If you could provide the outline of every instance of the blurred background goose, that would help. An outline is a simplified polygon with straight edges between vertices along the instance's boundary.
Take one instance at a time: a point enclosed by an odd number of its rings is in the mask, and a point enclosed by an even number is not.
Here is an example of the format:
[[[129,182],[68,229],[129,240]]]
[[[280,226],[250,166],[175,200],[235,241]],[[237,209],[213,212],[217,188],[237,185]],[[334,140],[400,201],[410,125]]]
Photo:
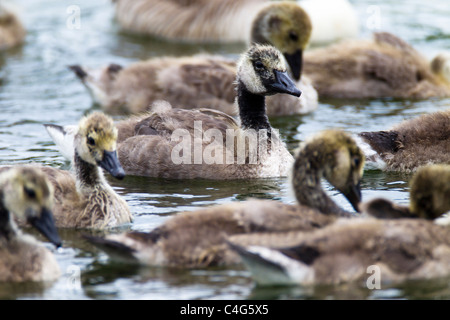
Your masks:
[[[125,174],[117,158],[116,147],[117,131],[112,119],[99,112],[95,112],[81,119],[76,129],[71,126],[63,127],[56,125],[46,125],[46,129],[59,148],[63,150],[65,156],[71,159],[74,173],[56,168],[40,166],[40,170],[46,174],[53,185],[55,190],[53,211],[55,216],[57,226],[67,228],[90,228],[99,229],[108,228],[132,222],[132,217],[127,204],[111,187],[104,176],[102,168],[118,179],[124,178]]]
[[[357,142],[366,155],[367,164],[372,168],[390,171],[410,172],[415,171],[418,167],[429,164],[450,164],[450,109],[422,115],[418,117],[404,121],[387,131],[367,132],[363,132],[354,137]]]
[[[119,159],[127,174],[154,177],[184,179],[200,178],[213,179],[239,179],[286,176],[292,163],[293,158],[275,130],[271,127],[266,113],[265,96],[280,93],[288,94],[299,97],[301,93],[296,87],[294,82],[289,78],[281,53],[272,46],[262,45],[255,45],[242,54],[239,62],[236,80],[237,103],[239,110],[239,122],[224,113],[210,109],[198,109],[194,110],[172,109],[170,105],[161,104],[152,113],[132,117],[117,124],[119,132],[118,149]]]
[[[364,156],[349,135],[340,131],[331,130],[322,132],[308,140],[299,150],[293,168],[292,185],[298,204],[285,204],[277,201],[263,200],[252,200],[213,206],[195,211],[181,213],[173,217],[161,226],[148,233],[142,232],[131,232],[100,237],[86,236],[88,240],[109,254],[113,260],[146,265],[160,265],[182,267],[204,267],[218,265],[228,265],[241,262],[229,249],[224,241],[229,235],[259,232],[276,232],[292,230],[309,231],[323,227],[333,222],[339,217],[355,217],[354,213],[347,212],[336,205],[321,188],[321,179],[325,178],[341,192],[345,195],[354,208],[358,208],[361,197],[359,186],[364,164]]]
[[[4,2],[0,3],[0,50],[5,50],[16,46],[23,42],[26,35],[25,29],[17,15],[11,5]]]
[[[373,217],[390,219],[401,218],[419,218],[433,220],[442,217],[442,215],[450,211],[450,165],[440,164],[421,166],[414,175],[410,182],[410,206],[398,205],[386,199],[378,198],[368,201],[361,205],[361,211],[362,211]],[[439,220],[438,223],[444,223],[446,220]]]
[[[17,227],[15,219],[19,219],[30,224],[49,240],[57,247],[61,246],[61,242],[53,220],[51,209],[52,205],[52,188],[45,176],[40,171],[28,166],[18,166],[10,170],[0,171],[0,178],[0,277],[1,282],[50,281],[56,280],[61,274],[58,264],[52,253],[46,248],[33,236],[25,234]]]
[[[175,40],[203,42],[248,42],[249,31],[252,27],[251,22],[256,15],[271,2],[266,0],[112,0],[115,4],[116,19],[123,29],[134,33],[145,34]],[[304,8],[312,18],[313,24],[313,32],[312,43],[319,45],[345,38],[358,36],[359,31],[359,24],[356,12],[348,0],[301,0],[293,3]]]
[[[430,62],[406,42],[392,34],[386,32],[374,33],[373,40],[347,40],[326,47],[309,50],[304,54],[304,73],[311,80],[314,87],[318,92],[320,97],[351,98],[378,98],[382,97],[415,98],[446,97],[450,96],[450,55],[444,53],[438,55]]]
[[[229,238],[229,245],[238,253],[251,272],[255,281],[261,285],[290,284],[310,285],[315,284],[336,284],[349,281],[364,281],[373,273],[368,273],[368,266],[375,266],[380,269],[379,280],[385,283],[401,281],[409,279],[425,279],[448,276],[450,272],[448,266],[450,262],[450,232],[447,226],[441,226],[436,218],[450,210],[450,165],[434,165],[421,168],[411,182],[411,203],[409,208],[397,205],[383,199],[372,200],[362,205],[362,210],[368,214],[383,219],[367,218],[341,219],[320,229],[307,233],[296,232],[274,233],[255,233],[247,235],[235,235]]]
[[[234,104],[235,98],[236,61],[216,55],[199,54],[187,57],[160,57],[134,63],[125,67],[113,63],[100,69],[91,69],[85,66],[75,65],[70,67],[86,87],[95,102],[101,106],[106,112],[115,114],[128,113],[134,114],[148,110],[154,101],[165,100],[178,108],[211,108],[236,116],[238,111]],[[305,11],[294,3],[282,1],[270,3],[260,10],[254,20],[250,35],[250,42],[273,45],[282,52],[289,66],[289,72],[303,93],[300,98],[287,95],[276,95],[267,99],[267,114],[271,116],[309,113],[318,107],[318,95],[308,79],[302,76],[302,55],[307,46],[311,33],[311,22]]]

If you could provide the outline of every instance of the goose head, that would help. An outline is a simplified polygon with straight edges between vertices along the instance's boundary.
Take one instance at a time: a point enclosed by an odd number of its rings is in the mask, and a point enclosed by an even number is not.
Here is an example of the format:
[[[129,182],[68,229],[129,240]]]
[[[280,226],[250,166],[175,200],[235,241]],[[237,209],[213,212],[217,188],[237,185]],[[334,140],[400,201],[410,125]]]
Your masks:
[[[434,74],[435,74],[445,83],[449,85],[450,85],[450,53],[446,52],[445,53],[441,53],[435,56],[431,62],[431,68]]]
[[[61,241],[54,223],[53,216],[51,210],[53,198],[53,189],[46,176],[37,168],[25,166],[10,169],[0,176],[0,184],[2,188],[3,205],[6,210],[14,215],[20,220],[28,222],[54,244],[58,247],[61,246]]]
[[[359,205],[361,197],[360,183],[363,173],[365,157],[363,153],[349,134],[340,130],[324,130],[304,142],[297,155],[296,165],[294,165],[294,174],[297,166],[301,163],[305,170],[312,170],[318,173],[317,177],[323,177],[333,186],[346,197],[356,211],[360,212]],[[309,181],[295,181],[294,179],[293,184],[301,183],[300,192],[302,192],[303,186],[309,184]],[[318,180],[313,183],[318,183]]]
[[[125,175],[124,171],[118,159],[116,150],[118,133],[113,121],[111,118],[100,112],[95,112],[81,119],[78,131],[75,137],[75,149],[80,158],[86,162],[93,165],[97,165],[104,169],[117,179],[122,179]]]
[[[301,92],[287,73],[286,66],[282,58],[282,54],[272,46],[256,44],[250,47],[241,57],[238,63],[237,74],[237,81],[242,83],[249,92],[258,95],[266,96],[278,93],[285,93],[299,97]]]
[[[312,32],[312,23],[307,13],[298,5],[294,2],[283,1],[268,4],[258,13],[253,22],[251,33],[251,39],[252,43],[270,44],[279,49],[283,54],[291,70],[293,78],[297,81],[301,78],[303,58],[303,53],[307,46]]]

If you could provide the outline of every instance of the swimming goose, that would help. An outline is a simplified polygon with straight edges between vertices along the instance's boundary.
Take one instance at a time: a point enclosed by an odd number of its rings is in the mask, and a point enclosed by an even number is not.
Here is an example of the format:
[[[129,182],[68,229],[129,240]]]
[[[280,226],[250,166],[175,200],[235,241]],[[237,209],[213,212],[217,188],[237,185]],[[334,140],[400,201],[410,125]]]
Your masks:
[[[65,150],[64,155],[71,158],[74,173],[51,167],[39,167],[46,174],[55,188],[54,211],[57,226],[67,228],[92,228],[99,229],[108,228],[132,222],[132,217],[127,204],[112,188],[107,182],[101,169],[102,168],[118,179],[122,179],[125,175],[123,170],[117,158],[116,148],[117,130],[111,118],[99,112],[95,112],[81,119],[77,129],[70,126],[65,128],[57,125],[45,125],[48,132],[59,148]]]
[[[61,246],[61,241],[53,221],[51,209],[52,203],[52,188],[45,176],[40,171],[28,166],[20,166],[10,170],[3,170],[0,174],[0,282],[50,281],[56,280],[61,274],[58,264],[53,254],[34,237],[23,233],[17,226],[15,219],[20,219],[29,223],[56,246]]]
[[[437,56],[430,62],[406,42],[390,33],[382,32],[374,34],[373,40],[348,40],[325,47],[306,51],[304,58],[304,71],[321,97],[352,98],[378,98],[382,97],[413,98],[446,97],[450,96],[450,54],[441,54]]]
[[[281,53],[272,46],[264,45],[254,45],[243,54],[238,64],[238,70],[236,79],[237,101],[240,123],[225,113],[210,109],[198,109],[192,110],[174,109],[166,103],[158,104],[152,113],[131,117],[118,123],[117,127],[119,131],[118,150],[119,159],[127,174],[145,176],[182,179],[202,178],[209,179],[241,179],[286,176],[293,159],[276,131],[271,127],[266,113],[265,96],[280,93],[285,93],[298,97],[301,93],[287,74]]]
[[[241,261],[226,245],[225,240],[229,235],[259,232],[276,232],[292,230],[310,231],[327,225],[333,222],[339,217],[354,218],[354,213],[346,212],[335,204],[321,188],[321,177],[325,178],[348,198],[354,207],[358,208],[361,196],[359,187],[364,163],[363,155],[349,135],[341,131],[331,130],[322,132],[308,140],[299,149],[293,169],[292,186],[299,204],[285,204],[277,201],[265,200],[251,200],[214,206],[193,211],[180,213],[150,232],[132,232],[110,235],[105,237],[85,236],[88,240],[103,250],[114,260],[136,264],[182,267],[202,267],[237,264]]]
[[[14,47],[23,42],[26,34],[25,30],[21,22],[17,16],[11,8],[3,3],[0,6],[0,50],[5,50]]]
[[[177,107],[186,109],[199,108],[209,108],[218,110],[233,116],[237,115],[237,109],[234,104],[235,98],[234,82],[236,78],[236,61],[216,55],[199,54],[194,56],[180,57],[160,57],[134,63],[125,67],[113,63],[100,69],[93,69],[75,64],[70,67],[88,90],[94,101],[109,113],[118,114],[129,113],[134,114],[148,110],[152,103],[158,100],[165,100]],[[251,32],[251,43],[271,44],[281,51],[286,59],[292,76],[303,93],[300,98],[287,95],[276,95],[267,99],[267,114],[271,116],[309,113],[318,107],[318,94],[307,77],[301,77],[303,52],[307,47],[311,32],[311,25],[308,15],[293,2],[273,2],[258,13]]]
[[[435,165],[420,168],[411,182],[411,203],[409,208],[394,204],[385,199],[376,199],[361,205],[362,211],[377,218],[341,219],[321,229],[308,233],[293,232],[279,233],[265,233],[233,236],[229,238],[229,244],[240,256],[251,272],[255,281],[262,285],[287,284],[335,284],[350,281],[367,281],[374,269],[379,270],[379,278],[380,282],[403,281],[409,279],[426,279],[450,275],[450,234],[448,226],[439,226],[435,218],[450,210],[450,165]]]
[[[450,109],[422,115],[418,117],[404,121],[387,131],[369,132],[362,132],[354,137],[357,142],[366,155],[366,159],[369,166],[373,168],[389,171],[411,172],[415,171],[418,167],[429,164],[450,164]]]

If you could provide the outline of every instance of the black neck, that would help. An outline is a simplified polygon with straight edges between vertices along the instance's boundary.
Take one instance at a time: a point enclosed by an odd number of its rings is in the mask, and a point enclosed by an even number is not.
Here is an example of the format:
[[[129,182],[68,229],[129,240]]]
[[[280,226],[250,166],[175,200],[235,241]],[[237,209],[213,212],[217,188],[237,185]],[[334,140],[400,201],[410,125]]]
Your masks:
[[[76,174],[82,186],[92,187],[100,184],[101,179],[98,167],[89,163],[85,161],[80,157],[75,150],[75,154],[74,158]]]
[[[269,136],[271,132],[271,127],[266,113],[265,98],[263,95],[259,95],[249,92],[243,83],[239,80],[237,88],[237,97],[238,101],[239,113],[241,121],[241,126],[246,129],[255,129],[253,130],[267,129]]]

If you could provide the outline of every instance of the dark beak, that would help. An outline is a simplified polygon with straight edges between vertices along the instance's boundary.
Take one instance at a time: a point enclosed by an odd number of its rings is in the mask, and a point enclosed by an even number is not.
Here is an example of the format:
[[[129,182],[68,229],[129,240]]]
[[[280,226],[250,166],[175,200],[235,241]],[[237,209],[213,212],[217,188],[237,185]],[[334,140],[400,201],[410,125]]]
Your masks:
[[[106,170],[108,172],[114,177],[120,180],[124,178],[125,177],[125,173],[118,159],[116,151],[104,151],[103,159],[102,160],[98,162],[99,166]]]
[[[295,81],[299,81],[301,77],[302,72],[303,58],[303,52],[302,50],[298,50],[292,54],[284,53],[284,55],[288,64],[290,68]]]
[[[300,98],[301,92],[296,86],[292,79],[288,76],[287,72],[284,72],[276,70],[274,71],[275,75],[275,81],[271,83],[268,85],[271,90],[275,93],[284,93],[292,95]]]
[[[55,225],[54,222],[53,216],[51,211],[47,209],[43,209],[41,213],[40,217],[32,217],[28,219],[28,222],[42,234],[51,242],[57,247],[61,247],[62,243]]]
[[[351,183],[351,184],[343,194],[351,204],[355,211],[360,212],[359,203],[360,203],[362,198],[361,193],[360,182],[358,182],[358,184]]]

